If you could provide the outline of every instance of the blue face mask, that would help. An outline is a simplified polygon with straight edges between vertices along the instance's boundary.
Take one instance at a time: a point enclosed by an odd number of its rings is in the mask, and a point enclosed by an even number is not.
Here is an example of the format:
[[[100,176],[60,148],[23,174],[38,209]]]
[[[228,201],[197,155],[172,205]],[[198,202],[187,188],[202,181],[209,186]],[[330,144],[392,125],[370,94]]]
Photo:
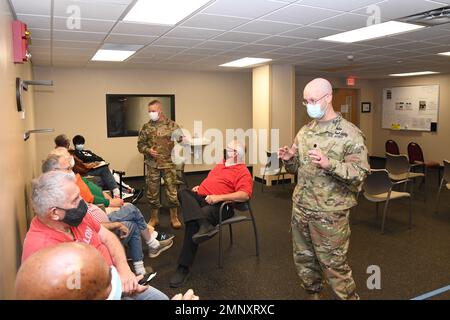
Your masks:
[[[111,290],[108,297],[107,296],[107,300],[121,300],[122,292],[122,284],[120,276],[117,270],[114,266],[111,266]]]
[[[75,145],[76,150],[80,151],[84,149],[84,144],[79,144]]]
[[[310,117],[314,119],[321,119],[325,114],[325,112],[326,108],[322,110],[321,106],[322,105],[318,103],[314,104],[308,103],[307,106],[307,112],[309,116]]]

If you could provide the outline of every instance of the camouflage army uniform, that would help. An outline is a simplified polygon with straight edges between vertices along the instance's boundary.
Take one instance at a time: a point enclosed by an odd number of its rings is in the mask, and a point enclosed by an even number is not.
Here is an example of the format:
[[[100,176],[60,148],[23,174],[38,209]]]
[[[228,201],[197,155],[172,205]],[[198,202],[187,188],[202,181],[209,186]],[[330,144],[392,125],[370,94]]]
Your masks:
[[[320,123],[314,120],[302,128],[297,135],[294,142],[298,149],[294,157],[284,163],[287,171],[291,173],[298,172],[298,182],[293,194],[292,228],[294,261],[303,286],[308,293],[320,293],[323,283],[323,273],[336,295],[341,299],[353,298],[355,294],[355,283],[352,276],[352,272],[346,257],[349,245],[350,232],[349,221],[349,209],[356,205],[356,194],[360,189],[364,179],[369,170],[365,138],[358,128],[338,114],[337,118],[330,121]],[[307,151],[317,148],[330,159],[331,169],[325,170],[312,163]]]
[[[151,209],[159,209],[161,206],[159,194],[160,190],[161,177],[163,177],[166,188],[166,195],[170,208],[179,207],[179,202],[177,197],[176,174],[176,169],[171,157],[172,150],[174,146],[174,141],[181,137],[181,129],[175,122],[169,119],[161,121],[150,121],[145,124],[139,132],[138,143],[138,148],[139,152],[144,154],[144,160],[146,167],[146,174],[147,196]],[[148,151],[154,146],[159,155],[157,158],[153,158]]]

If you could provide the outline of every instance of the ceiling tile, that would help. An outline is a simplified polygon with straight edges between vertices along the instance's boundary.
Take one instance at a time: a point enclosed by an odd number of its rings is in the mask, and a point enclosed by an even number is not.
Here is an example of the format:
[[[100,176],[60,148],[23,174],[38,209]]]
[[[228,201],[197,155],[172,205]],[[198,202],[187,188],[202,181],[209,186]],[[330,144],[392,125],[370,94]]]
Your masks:
[[[412,42],[410,42],[402,44],[397,45],[389,46],[386,48],[390,48],[402,50],[408,50],[406,51],[412,50],[425,49],[430,47],[431,45],[428,43],[427,43],[416,41]]]
[[[289,46],[299,44],[310,40],[306,39],[302,39],[290,37],[278,36],[272,36],[267,38],[266,38],[256,42],[258,44],[264,44],[282,46]]]
[[[181,25],[186,26],[192,27],[212,29],[225,30],[229,30],[234,28],[242,24],[251,21],[248,19],[236,17],[231,17],[215,15],[205,14],[198,14],[190,18]]]
[[[22,21],[22,22],[26,23],[29,29],[37,28],[42,29],[50,29],[51,25],[51,21],[50,16],[30,15],[18,15],[18,20]]]
[[[220,49],[208,49],[195,47],[195,48],[188,49],[182,53],[190,54],[205,55],[209,56],[210,55],[214,55],[219,53],[223,51]]]
[[[30,42],[30,47],[50,47],[50,39],[32,39],[31,44]]]
[[[79,41],[70,41],[54,40],[53,42],[53,46],[56,47],[75,48],[99,48],[100,42]]]
[[[166,36],[178,38],[182,38],[199,39],[206,40],[222,33],[224,32],[222,30],[206,29],[201,28],[183,27],[177,27],[167,33]]]
[[[56,0],[58,1],[54,1],[54,17],[62,17],[64,18],[71,17],[79,11],[81,19],[89,19],[108,20],[112,20],[117,21],[127,8],[127,5],[103,2],[87,1]]]
[[[271,51],[271,53],[285,54],[294,55],[298,55],[312,52],[315,50],[304,48],[286,47],[277,49]]]
[[[70,31],[58,30],[54,30],[53,33],[53,39],[55,40],[76,41],[103,41],[107,34],[105,33],[82,32],[78,31]]]
[[[192,47],[204,41],[202,40],[195,39],[175,38],[164,37],[156,40],[153,44],[158,45],[165,46],[186,47]]]
[[[170,54],[176,54],[185,50],[187,49],[185,48],[175,47],[171,47],[161,46],[151,45],[139,51],[139,55],[142,56],[146,56],[150,55],[150,56],[156,53],[159,54],[159,53]]]
[[[112,43],[129,44],[133,44],[146,45],[157,39],[159,37],[153,36],[143,36],[137,35],[115,34],[109,34],[107,38],[105,40],[106,43]]]
[[[31,38],[34,39],[49,39],[51,38],[51,34],[49,29],[41,29],[35,28],[31,30]]]
[[[55,17],[53,23],[53,27],[54,29],[71,31],[76,30],[76,31],[93,32],[105,32],[105,33],[109,32],[114,25],[115,21],[102,20],[80,19],[79,24],[79,30],[77,24],[74,28],[69,19],[69,21],[65,18]]]
[[[375,47],[372,46],[356,44],[344,44],[342,45],[334,46],[333,45],[332,50],[346,52],[348,53],[352,53],[370,49]]]
[[[326,49],[334,47],[338,45],[337,43],[324,41],[316,40],[310,40],[298,44],[293,46],[298,47],[313,49]]]
[[[114,28],[111,33],[114,34],[128,34],[133,35],[156,36],[160,36],[172,28],[169,26],[157,25],[143,24],[135,23],[119,22]]]
[[[45,15],[50,16],[51,14],[51,0],[41,0],[37,1],[21,0],[11,0],[12,3],[16,14],[24,14],[41,15]]]
[[[413,31],[395,35],[396,38],[401,39],[407,40],[426,41],[429,39],[445,36],[449,34],[449,30],[440,29],[436,27],[427,27],[429,28],[425,28]]]
[[[374,46],[383,47],[391,45],[396,45],[405,43],[410,42],[404,40],[393,37],[382,37],[384,38],[380,38],[372,40],[358,42],[358,44],[365,45],[369,45]]]
[[[223,41],[228,41],[241,42],[248,43],[256,41],[267,37],[267,35],[261,34],[248,33],[242,32],[237,32],[231,31],[223,34],[214,38],[214,40]]]
[[[307,25],[334,16],[338,15],[341,11],[330,10],[292,4],[287,7],[283,8],[274,13],[264,16],[263,19],[265,20],[281,22],[290,23],[301,25]]]
[[[341,32],[341,30],[327,28],[308,26],[304,26],[306,27],[301,27],[297,29],[283,33],[282,35],[285,36],[297,37],[302,38],[317,39],[331,35],[336,34]]]
[[[343,31],[347,31],[364,27],[368,26],[368,17],[363,15],[354,14],[350,13],[345,13],[347,14],[342,14],[313,24],[313,26],[325,27],[343,30]]]
[[[287,5],[284,3],[280,2],[265,0],[244,0],[246,1],[238,0],[219,0],[214,2],[215,3],[210,6],[201,12],[205,13],[222,15],[249,18],[256,18],[269,13],[282,7]]]
[[[251,44],[249,45],[247,45],[234,49],[233,52],[246,53],[256,55],[265,51],[268,51],[273,50],[279,48],[278,46],[265,45]]]
[[[386,0],[377,4],[380,9],[381,19],[385,20],[389,20],[396,19],[414,14],[433,9],[438,8],[444,6],[437,2],[422,0]],[[354,11],[354,13],[367,14],[366,8]]]
[[[235,31],[251,32],[272,35],[274,35],[292,30],[298,28],[298,25],[293,24],[289,24],[277,22],[265,21],[255,20],[246,24],[235,29]]]
[[[238,42],[222,41],[209,40],[197,46],[197,48],[219,49],[222,50],[228,50],[236,48],[242,46],[243,44]]]
[[[303,5],[307,5],[315,7],[344,11],[349,11],[364,7],[382,1],[380,0],[356,0],[346,1],[326,0],[302,0],[300,3]]]

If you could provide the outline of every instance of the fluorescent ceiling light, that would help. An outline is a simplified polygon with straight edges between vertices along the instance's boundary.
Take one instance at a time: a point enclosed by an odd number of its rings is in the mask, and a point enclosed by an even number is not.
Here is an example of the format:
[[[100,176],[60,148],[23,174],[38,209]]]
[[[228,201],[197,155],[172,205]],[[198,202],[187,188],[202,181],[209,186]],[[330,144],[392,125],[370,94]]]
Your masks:
[[[134,22],[158,24],[169,25],[174,25],[188,16],[210,1],[211,0],[139,0],[128,13],[123,20],[125,21]]]
[[[377,24],[333,35],[321,38],[319,40],[331,41],[347,43],[359,42],[360,41],[378,38],[390,35],[401,33],[418,29],[425,27],[423,26],[395,21],[390,21],[378,24]]]
[[[91,60],[94,61],[123,61],[125,60],[136,52],[137,51],[119,50],[111,50],[99,49]]]
[[[244,58],[233,61],[220,65],[222,67],[246,67],[255,65],[267,62],[272,60],[273,59],[257,58],[246,57]]]
[[[420,72],[414,72],[406,73],[390,74],[389,76],[401,77],[406,76],[414,76],[423,75],[436,74],[440,72],[428,71],[422,71]]]
[[[439,55],[450,56],[450,51],[446,52],[438,53]]]

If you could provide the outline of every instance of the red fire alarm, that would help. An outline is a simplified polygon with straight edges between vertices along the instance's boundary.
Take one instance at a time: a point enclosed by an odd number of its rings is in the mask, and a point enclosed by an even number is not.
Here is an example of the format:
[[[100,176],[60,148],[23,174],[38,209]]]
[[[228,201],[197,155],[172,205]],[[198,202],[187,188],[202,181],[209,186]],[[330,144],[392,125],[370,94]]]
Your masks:
[[[346,79],[347,86],[354,86],[355,84],[355,78],[350,76]]]
[[[30,33],[27,28],[27,25],[18,20],[12,21],[13,41],[13,45],[14,63],[22,63],[28,61],[29,57],[28,48],[28,41],[30,37]]]

